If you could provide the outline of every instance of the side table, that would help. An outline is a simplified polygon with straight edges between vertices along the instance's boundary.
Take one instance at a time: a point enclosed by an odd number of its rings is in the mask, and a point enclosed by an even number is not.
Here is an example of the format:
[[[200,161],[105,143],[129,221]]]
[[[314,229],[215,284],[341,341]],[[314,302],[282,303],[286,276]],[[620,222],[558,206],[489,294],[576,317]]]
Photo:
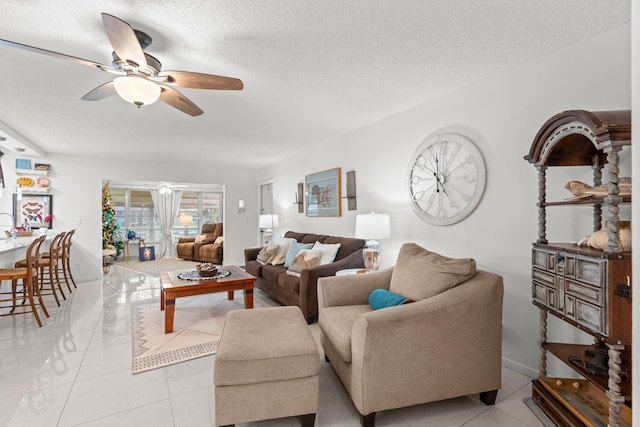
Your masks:
[[[125,262],[129,262],[130,255],[129,246],[130,242],[138,242],[138,249],[139,249],[146,246],[145,239],[141,237],[133,237],[135,238],[126,239],[124,243],[124,258]]]

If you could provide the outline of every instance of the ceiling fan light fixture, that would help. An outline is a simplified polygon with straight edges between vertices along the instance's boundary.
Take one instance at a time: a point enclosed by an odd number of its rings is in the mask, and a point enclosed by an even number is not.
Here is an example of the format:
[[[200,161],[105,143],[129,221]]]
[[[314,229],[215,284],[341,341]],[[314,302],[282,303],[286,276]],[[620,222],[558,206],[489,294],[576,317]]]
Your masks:
[[[161,90],[160,86],[149,80],[141,76],[133,75],[128,75],[115,78],[114,81],[114,86],[116,91],[121,98],[139,107],[143,105],[148,105],[156,102],[159,98]]]

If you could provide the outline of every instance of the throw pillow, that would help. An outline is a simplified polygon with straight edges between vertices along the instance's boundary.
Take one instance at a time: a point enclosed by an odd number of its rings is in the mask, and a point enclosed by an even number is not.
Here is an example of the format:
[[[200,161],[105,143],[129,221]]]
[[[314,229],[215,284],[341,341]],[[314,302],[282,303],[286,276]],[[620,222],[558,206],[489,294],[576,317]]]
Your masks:
[[[404,303],[406,299],[402,296],[389,291],[385,289],[374,289],[370,294],[368,298],[369,305],[375,310],[400,305]]]
[[[224,241],[224,236],[219,236],[215,239],[214,244],[222,244]]]
[[[340,243],[330,244],[324,244],[316,241],[312,249],[322,251],[322,256],[320,260],[320,265],[328,264],[333,262],[340,247]]]
[[[391,279],[389,291],[403,295],[412,300],[417,301],[431,297],[450,289],[470,279],[477,273],[475,260],[471,258],[456,259],[443,256],[428,250],[414,243],[406,243],[400,249]]]
[[[284,263],[284,267],[290,267],[292,259],[302,250],[305,249],[309,249],[313,247],[313,244],[309,243],[308,244],[298,243],[297,241],[293,241],[289,246]]]
[[[215,240],[212,234],[200,234],[196,236],[195,241],[197,243],[213,243]]]
[[[277,265],[282,264],[286,261],[286,256],[290,244],[296,240],[292,238],[276,237],[273,242],[273,243],[278,245],[278,250],[277,254],[271,262],[272,265]]]
[[[299,277],[302,270],[320,265],[320,260],[322,253],[319,251],[311,249],[302,249],[292,260],[289,268],[287,271],[288,274],[295,275]]]
[[[275,256],[277,255],[278,251],[278,246],[274,244],[270,244],[263,247],[258,254],[256,260],[259,264],[265,265],[272,261]]]

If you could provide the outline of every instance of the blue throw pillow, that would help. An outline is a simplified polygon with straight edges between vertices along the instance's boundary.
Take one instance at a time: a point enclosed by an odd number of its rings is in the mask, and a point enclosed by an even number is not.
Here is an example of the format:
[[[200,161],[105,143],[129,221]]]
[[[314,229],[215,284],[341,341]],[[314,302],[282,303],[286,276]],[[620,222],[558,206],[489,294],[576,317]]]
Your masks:
[[[405,299],[403,296],[396,294],[384,289],[375,289],[369,294],[368,301],[372,309],[376,310],[389,307],[400,305],[404,303]]]
[[[299,252],[304,249],[309,249],[313,247],[312,243],[307,244],[299,243],[293,240],[290,245],[287,252],[285,260],[284,267],[289,268],[292,261]]]

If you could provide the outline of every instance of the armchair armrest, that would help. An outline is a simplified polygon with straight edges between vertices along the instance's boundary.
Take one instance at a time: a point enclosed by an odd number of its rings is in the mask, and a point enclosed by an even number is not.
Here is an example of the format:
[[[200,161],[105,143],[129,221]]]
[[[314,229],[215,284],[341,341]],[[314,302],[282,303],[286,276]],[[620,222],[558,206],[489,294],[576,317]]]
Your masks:
[[[181,237],[180,239],[179,237],[178,243],[184,243],[195,242],[195,237]]]
[[[256,260],[259,253],[262,248],[263,247],[257,247],[253,248],[248,248],[244,250],[244,256],[245,262],[250,261]]]
[[[360,274],[338,276],[326,277],[320,278],[318,282],[318,301],[319,309],[332,306],[338,306],[368,304],[368,295],[375,289],[388,289],[393,271],[393,266],[389,268],[375,272]]]

